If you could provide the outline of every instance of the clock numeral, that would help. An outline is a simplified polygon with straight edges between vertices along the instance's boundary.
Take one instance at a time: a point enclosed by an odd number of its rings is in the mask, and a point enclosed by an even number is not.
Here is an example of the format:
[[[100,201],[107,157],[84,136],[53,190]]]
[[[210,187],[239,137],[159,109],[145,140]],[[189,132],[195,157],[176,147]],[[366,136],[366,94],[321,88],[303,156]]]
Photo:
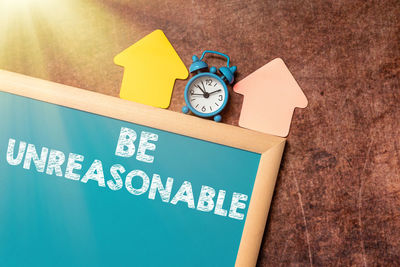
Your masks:
[[[204,105],[201,110],[204,112],[206,111],[206,109]]]
[[[206,85],[211,85],[212,84],[212,80],[210,79],[206,79]]]
[[[222,101],[223,100],[223,96],[221,95],[219,95],[218,98],[219,101]]]
[[[190,94],[193,95],[194,94],[194,90],[192,90],[194,89],[190,90]]]

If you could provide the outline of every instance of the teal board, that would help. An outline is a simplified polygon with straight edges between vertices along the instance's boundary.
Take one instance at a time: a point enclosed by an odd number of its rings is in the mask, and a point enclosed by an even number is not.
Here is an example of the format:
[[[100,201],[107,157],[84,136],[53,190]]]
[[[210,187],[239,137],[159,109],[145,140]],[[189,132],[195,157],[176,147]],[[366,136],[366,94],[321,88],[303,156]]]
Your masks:
[[[259,154],[102,116],[23,97],[1,92],[0,101],[0,266],[234,266],[260,158]],[[41,173],[32,160],[29,168],[23,168],[25,155],[20,164],[10,165],[7,155],[10,139],[16,140],[12,156],[16,159],[21,141],[34,145],[39,155],[43,147],[64,152],[66,158],[61,167],[64,176],[46,173],[49,160]],[[129,158],[116,155],[116,147],[122,126],[131,129],[138,134],[137,148],[141,131],[157,134],[156,150],[145,153],[154,157],[153,164],[135,159],[136,154]],[[154,199],[149,199],[149,190],[139,195],[132,194],[125,186],[125,176],[132,170],[142,170],[152,180],[153,174],[158,174],[165,187],[168,176],[174,179],[169,201],[163,201],[157,192]],[[80,168],[73,171],[82,178],[96,159],[101,161],[106,186],[99,186],[99,181],[91,179],[86,182],[64,178],[68,156],[71,152],[85,156]],[[220,189],[226,192],[222,208],[227,211],[227,216],[215,214],[215,208],[209,212],[198,210],[199,194],[203,185],[211,187],[218,193]],[[186,180],[191,183],[195,207],[191,208],[187,201],[179,201],[175,205],[170,202]],[[113,164],[120,164],[127,172],[119,174],[124,182],[122,189],[114,191],[107,186],[107,181],[113,180],[109,170]],[[237,212],[244,215],[244,219],[229,217],[234,192],[249,196],[242,210],[238,207]],[[131,186],[138,189],[145,183],[140,179],[134,179]]]

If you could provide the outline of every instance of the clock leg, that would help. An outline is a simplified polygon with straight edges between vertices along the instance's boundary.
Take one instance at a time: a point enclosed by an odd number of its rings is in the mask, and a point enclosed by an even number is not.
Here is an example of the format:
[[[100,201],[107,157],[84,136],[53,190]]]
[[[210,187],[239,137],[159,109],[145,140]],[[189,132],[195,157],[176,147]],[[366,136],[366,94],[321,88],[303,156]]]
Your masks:
[[[183,106],[182,108],[182,112],[186,114],[189,112],[189,108],[187,106]]]
[[[220,115],[216,115],[215,117],[214,115],[214,121],[219,122],[223,119],[222,118]]]

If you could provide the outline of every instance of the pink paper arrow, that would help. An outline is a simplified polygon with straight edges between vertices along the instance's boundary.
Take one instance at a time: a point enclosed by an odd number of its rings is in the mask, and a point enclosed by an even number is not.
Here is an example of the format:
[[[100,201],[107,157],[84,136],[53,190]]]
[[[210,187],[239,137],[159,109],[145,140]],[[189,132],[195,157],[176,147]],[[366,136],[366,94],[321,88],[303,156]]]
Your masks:
[[[276,58],[237,83],[233,88],[235,92],[242,94],[244,98],[239,121],[240,126],[246,128],[274,135],[285,137],[288,135],[293,114],[295,107],[305,108],[308,104],[307,98],[281,58]]]

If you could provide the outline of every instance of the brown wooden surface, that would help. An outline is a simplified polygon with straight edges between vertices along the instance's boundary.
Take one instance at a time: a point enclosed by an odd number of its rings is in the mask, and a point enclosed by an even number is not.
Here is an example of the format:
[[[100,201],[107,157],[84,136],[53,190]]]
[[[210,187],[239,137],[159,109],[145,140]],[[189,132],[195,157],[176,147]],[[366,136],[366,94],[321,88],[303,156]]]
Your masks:
[[[309,108],[302,110],[296,110],[281,168],[258,262],[259,266],[314,265],[359,266],[400,265],[400,46],[400,1],[388,1],[182,1],[92,1],[64,0],[45,12],[34,6],[29,7],[30,20],[8,13],[7,22],[0,30],[0,68],[117,96],[123,70],[111,61],[115,55],[151,31],[158,28],[163,30],[188,67],[193,53],[199,54],[203,49],[214,49],[229,54],[239,70],[238,81],[277,56],[282,57],[309,99]],[[230,106],[223,116],[225,123],[236,125],[243,97],[232,92]],[[182,92],[186,81],[177,81],[170,109],[178,112],[184,103]],[[212,58],[211,63],[223,63]]]

